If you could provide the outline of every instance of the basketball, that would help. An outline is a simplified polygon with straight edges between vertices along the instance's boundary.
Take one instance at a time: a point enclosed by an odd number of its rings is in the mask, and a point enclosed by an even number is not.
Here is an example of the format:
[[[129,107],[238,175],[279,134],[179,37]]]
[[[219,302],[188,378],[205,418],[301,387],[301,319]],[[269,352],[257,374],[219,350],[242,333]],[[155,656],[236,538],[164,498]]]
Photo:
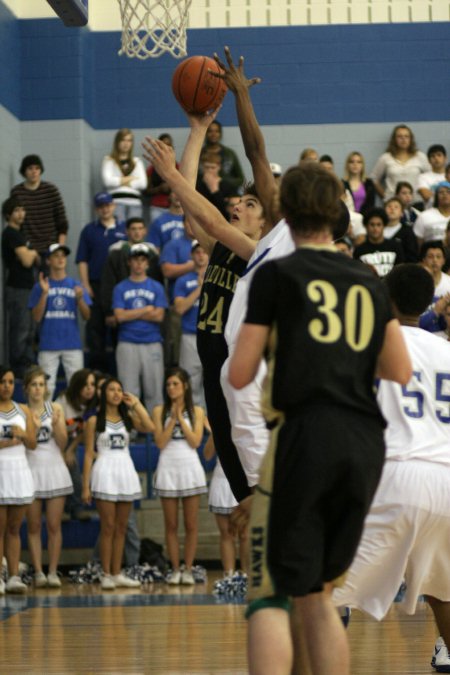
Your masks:
[[[204,56],[192,56],[181,62],[174,71],[172,82],[173,93],[178,102],[186,112],[200,114],[216,108],[221,104],[227,91],[227,87],[223,80],[212,75],[209,70],[220,73],[221,69],[214,59]]]

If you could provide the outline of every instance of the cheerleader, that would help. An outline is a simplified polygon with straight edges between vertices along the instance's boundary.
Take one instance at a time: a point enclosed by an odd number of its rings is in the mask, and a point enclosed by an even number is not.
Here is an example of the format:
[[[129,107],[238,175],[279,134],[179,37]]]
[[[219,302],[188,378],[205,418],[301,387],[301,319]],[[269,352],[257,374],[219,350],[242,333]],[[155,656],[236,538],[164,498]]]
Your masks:
[[[31,559],[35,570],[34,582],[36,587],[60,588],[62,584],[56,572],[61,552],[62,540],[61,523],[66,495],[73,493],[72,481],[63,457],[63,452],[66,446],[68,437],[64,415],[60,404],[48,402],[47,376],[40,366],[34,366],[25,373],[24,386],[29,408],[39,422],[36,450],[27,451],[27,457],[33,478],[35,491],[35,500],[27,509],[28,542]],[[46,525],[48,536],[48,548],[49,564],[48,577],[44,573],[42,567],[42,545],[41,541],[42,509],[45,500]]]
[[[201,494],[206,492],[206,478],[198,456],[197,451],[203,437],[205,418],[203,409],[193,405],[191,388],[188,374],[182,368],[171,368],[166,376],[164,405],[154,407],[152,418],[155,425],[154,440],[161,452],[158,463],[155,479],[155,493],[161,497],[165,528],[166,548],[174,571],[168,580],[168,584],[194,584],[192,569],[198,538],[198,513]],[[185,567],[181,573],[178,533],[178,499],[181,499],[183,509],[185,533],[185,544],[184,549]]]
[[[140,432],[145,433],[154,432],[154,426],[147,412],[136,396],[124,392],[121,384],[117,379],[110,377],[102,384],[98,413],[88,419],[85,426],[85,452],[83,472],[83,501],[89,504],[94,496],[100,519],[100,556],[103,572],[101,586],[103,590],[112,590],[117,587],[140,587],[140,582],[127,577],[121,571],[125,537],[128,519],[133,501],[141,497],[140,481],[131,458],[129,448],[129,433],[133,427]]]
[[[0,366],[0,561],[3,557],[5,541],[9,577],[6,586],[0,577],[0,596],[6,592],[23,593],[28,589],[19,576],[19,565],[21,546],[19,531],[27,507],[34,500],[34,488],[32,475],[26,457],[26,448],[31,449],[37,448],[36,436],[37,428],[31,412],[27,406],[18,404],[12,400],[15,381],[13,370],[6,366]]]

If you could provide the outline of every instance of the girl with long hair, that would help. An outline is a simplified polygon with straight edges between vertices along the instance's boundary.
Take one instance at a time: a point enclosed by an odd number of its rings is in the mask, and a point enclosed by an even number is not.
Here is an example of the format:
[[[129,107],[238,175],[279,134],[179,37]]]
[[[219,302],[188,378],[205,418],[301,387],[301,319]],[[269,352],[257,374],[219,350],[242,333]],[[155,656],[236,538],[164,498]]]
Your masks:
[[[21,547],[20,534],[20,527],[25,515],[26,507],[34,501],[34,485],[32,475],[26,457],[26,449],[33,450],[37,446],[36,435],[37,428],[32,413],[26,405],[16,403],[13,399],[15,375],[9,366],[0,366],[0,560],[2,560],[5,547],[8,570],[8,579],[6,586],[0,575],[0,596],[6,591],[12,593],[25,593],[28,587],[19,578],[19,564]]]
[[[201,494],[207,492],[205,473],[201,465],[197,452],[203,437],[205,418],[203,408],[193,405],[191,387],[188,374],[182,369],[177,367],[169,369],[166,376],[164,404],[154,408],[152,416],[155,425],[154,440],[160,451],[154,486],[156,494],[160,496],[163,510],[167,551],[173,571],[168,581],[169,584],[194,584],[192,569],[198,540],[198,513]],[[180,498],[183,509],[185,536],[184,554],[185,568],[180,571],[180,549],[178,535],[178,509]]]
[[[374,184],[372,180],[366,176],[365,169],[365,163],[363,155],[360,152],[354,151],[347,156],[345,164],[343,182],[345,190],[349,190],[353,200],[355,211],[364,214],[364,212],[374,206],[376,193]]]
[[[33,478],[35,491],[35,500],[27,509],[28,544],[32,562],[35,571],[34,580],[35,586],[58,588],[61,584],[57,571],[62,545],[61,523],[65,500],[65,496],[73,492],[73,486],[68,469],[64,461],[63,454],[68,439],[64,414],[61,406],[57,403],[48,402],[47,375],[40,366],[34,366],[25,373],[23,384],[29,408],[39,422],[36,450],[27,450],[27,456]],[[42,512],[44,502],[45,506],[49,561],[48,576],[44,574],[42,566],[42,545],[41,540]]]
[[[147,188],[147,178],[143,162],[139,157],[133,156],[134,138],[133,132],[127,128],[121,128],[115,135],[110,155],[104,157],[102,164],[102,180],[106,189],[112,196],[116,205],[116,216],[119,221],[126,221],[129,217],[142,217],[142,198],[141,191]]]
[[[74,494],[67,496],[65,509],[74,519],[85,520],[89,519],[89,515],[84,513],[82,509],[81,494],[82,487],[80,470],[77,458],[77,448],[83,441],[84,418],[87,410],[95,405],[96,399],[95,376],[93,371],[86,367],[75,372],[71,378],[67,389],[59,395],[56,401],[61,407],[65,418],[68,435],[68,442],[65,452],[65,460],[70,473],[74,489]]]
[[[153,432],[155,428],[146,410],[137,397],[129,393],[125,393],[119,380],[110,376],[102,385],[98,412],[87,420],[85,430],[85,452],[83,472],[83,501],[88,504],[95,498],[100,518],[100,558],[103,571],[101,586],[103,590],[112,590],[117,587],[140,587],[140,582],[124,575],[121,571],[125,537],[128,519],[133,501],[141,497],[141,490],[139,478],[130,455],[129,446],[129,436],[132,428],[143,433]]]

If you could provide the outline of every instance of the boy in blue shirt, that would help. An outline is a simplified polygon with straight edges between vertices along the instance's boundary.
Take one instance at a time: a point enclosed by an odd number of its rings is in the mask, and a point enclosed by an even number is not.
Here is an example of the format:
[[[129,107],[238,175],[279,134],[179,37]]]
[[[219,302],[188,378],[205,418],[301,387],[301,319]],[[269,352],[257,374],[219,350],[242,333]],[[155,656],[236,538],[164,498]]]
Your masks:
[[[146,408],[150,412],[154,406],[163,403],[163,385],[164,371],[162,341],[160,326],[163,320],[167,302],[162,284],[146,276],[149,262],[149,253],[146,244],[136,244],[130,247],[129,254],[130,277],[114,286],[112,307],[118,324],[118,343],[116,351],[116,360],[119,379],[121,380],[124,390],[140,396],[142,387]]]
[[[38,357],[38,363],[49,376],[47,385],[51,397],[53,396],[58,368],[61,361],[63,366],[67,383],[75,372],[83,367],[83,354],[79,328],[77,320],[78,310],[84,320],[89,320],[91,300],[88,294],[78,281],[66,275],[67,256],[71,250],[63,244],[54,243],[49,246],[47,253],[47,263],[50,271],[47,278],[41,271],[38,282],[32,288],[28,305],[34,320],[40,323],[40,339]]]

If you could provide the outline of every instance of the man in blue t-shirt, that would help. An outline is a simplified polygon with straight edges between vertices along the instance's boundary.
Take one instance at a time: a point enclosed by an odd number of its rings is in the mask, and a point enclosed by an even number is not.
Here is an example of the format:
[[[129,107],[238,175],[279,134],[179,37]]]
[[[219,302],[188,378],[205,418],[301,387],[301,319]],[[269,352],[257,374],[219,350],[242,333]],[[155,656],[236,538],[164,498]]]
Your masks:
[[[147,240],[151,243],[161,252],[165,245],[173,239],[184,236],[184,222],[185,216],[179,200],[175,193],[171,192],[169,198],[170,206],[168,211],[162,214],[152,222]]]
[[[88,294],[78,281],[66,275],[67,256],[71,250],[63,244],[55,243],[49,246],[47,253],[47,262],[49,269],[48,278],[41,272],[37,283],[32,288],[28,305],[34,320],[40,323],[40,336],[38,362],[49,377],[47,385],[51,397],[53,396],[58,368],[61,361],[63,366],[67,383],[75,372],[83,367],[83,352],[77,320],[78,309],[84,320],[89,320],[91,300]]]
[[[149,258],[148,247],[143,243],[130,246],[129,255],[130,277],[114,286],[112,306],[118,325],[118,343],[116,351],[116,359],[118,374],[125,391],[141,396],[141,384],[146,407],[149,413],[155,405],[163,403],[163,385],[164,371],[162,341],[160,326],[163,320],[167,302],[162,284],[147,277]]]
[[[199,306],[199,300],[202,284],[209,260],[208,254],[198,241],[194,240],[191,245],[191,254],[194,265],[194,270],[178,278],[175,283],[174,290],[174,310],[181,318],[181,326],[182,334],[181,339],[179,365],[190,375],[194,403],[205,408],[205,401],[203,387],[203,374],[202,365],[198,354],[196,337]]]

